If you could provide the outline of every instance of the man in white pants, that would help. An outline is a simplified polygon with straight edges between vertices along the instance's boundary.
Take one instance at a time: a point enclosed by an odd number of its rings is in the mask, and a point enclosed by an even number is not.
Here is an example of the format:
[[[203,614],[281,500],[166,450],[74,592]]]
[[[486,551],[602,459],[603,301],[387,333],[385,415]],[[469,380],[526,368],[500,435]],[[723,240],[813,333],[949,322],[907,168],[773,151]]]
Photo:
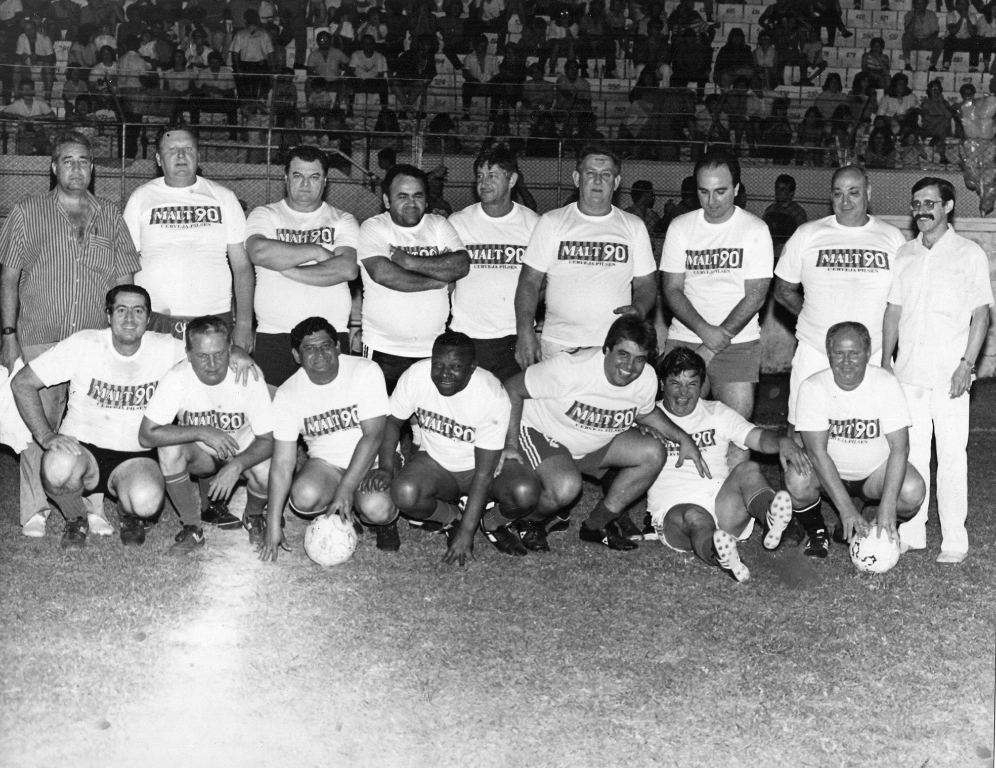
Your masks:
[[[910,460],[923,477],[929,498],[931,438],[936,439],[938,513],[943,538],[938,563],[958,564],[964,560],[968,553],[967,516],[967,447],[969,427],[969,394],[978,354],[985,339],[993,297],[986,253],[980,246],[955,233],[947,220],[954,207],[954,189],[950,181],[926,176],[913,186],[911,208],[920,236],[901,247],[895,265],[895,277],[883,323],[882,366],[892,371],[894,353],[899,344],[894,370],[906,396],[911,415]],[[898,528],[904,550],[926,548],[927,504],[923,505],[915,517]]]

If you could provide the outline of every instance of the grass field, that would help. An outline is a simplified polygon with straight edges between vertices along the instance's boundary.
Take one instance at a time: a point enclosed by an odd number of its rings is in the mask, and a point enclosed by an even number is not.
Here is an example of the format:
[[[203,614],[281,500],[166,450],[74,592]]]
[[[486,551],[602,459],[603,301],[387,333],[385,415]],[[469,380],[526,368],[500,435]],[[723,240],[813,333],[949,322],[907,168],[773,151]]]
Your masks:
[[[16,522],[16,463],[0,457],[0,556],[2,625],[0,633],[0,765],[425,766],[959,766],[992,766],[996,589],[996,481],[990,469],[996,449],[996,384],[978,385],[970,451],[971,556],[961,567],[935,565],[940,533],[932,520],[926,553],[910,553],[886,576],[858,574],[836,544],[828,561],[812,563],[794,549],[764,553],[758,533],[740,550],[754,577],[746,586],[652,541],[625,555],[578,542],[576,525],[599,496],[587,485],[569,532],[551,537],[554,553],[514,560],[500,555],[478,536],[476,561],[463,569],[439,565],[444,539],[402,528],[403,551],[384,555],[366,535],[350,563],[326,572],[311,564],[301,551],[302,522],[287,524],[292,548],[276,566],[259,563],[249,552],[244,532],[209,532],[208,551],[176,563],[163,555],[176,525],[160,524],[142,550],[123,550],[116,537],[90,542],[82,553],[63,553],[54,534],[40,541],[21,538]]]

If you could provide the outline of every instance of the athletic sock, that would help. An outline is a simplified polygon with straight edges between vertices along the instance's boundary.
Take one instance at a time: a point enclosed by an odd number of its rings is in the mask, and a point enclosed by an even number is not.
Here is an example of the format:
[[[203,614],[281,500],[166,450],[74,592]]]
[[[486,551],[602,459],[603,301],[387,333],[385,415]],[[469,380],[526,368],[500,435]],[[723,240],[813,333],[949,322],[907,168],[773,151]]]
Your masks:
[[[582,525],[592,530],[598,530],[603,528],[611,521],[619,517],[619,513],[614,513],[607,509],[603,500],[596,505]]]
[[[775,491],[770,488],[761,488],[753,494],[747,504],[747,509],[748,513],[752,518],[763,521],[766,520],[767,512],[775,495]]]
[[[88,505],[84,502],[81,491],[77,491],[64,494],[50,494],[49,496],[59,509],[68,522],[79,518],[87,519],[89,511]]]
[[[198,491],[187,472],[165,476],[167,495],[179,514],[182,525],[201,526],[201,509],[199,504]]]
[[[246,517],[260,516],[263,515],[267,499],[266,495],[261,496],[256,494],[247,488],[247,501],[245,509],[245,513]]]
[[[822,500],[819,498],[816,502],[802,509],[793,509],[793,513],[797,518],[805,531],[809,535],[826,530],[826,524],[822,515],[821,510]]]
[[[501,513],[499,505],[496,505],[490,509],[485,511],[482,517],[482,522],[483,526],[486,531],[493,531],[499,528],[509,525],[514,519],[505,516]]]
[[[455,504],[441,500],[437,500],[436,508],[430,517],[425,520],[441,523],[445,525],[457,520],[461,517],[459,507]]]
[[[213,502],[210,497],[209,492],[210,485],[212,478],[209,477],[205,478],[198,478],[197,481],[200,499],[200,507],[201,511],[209,509]]]

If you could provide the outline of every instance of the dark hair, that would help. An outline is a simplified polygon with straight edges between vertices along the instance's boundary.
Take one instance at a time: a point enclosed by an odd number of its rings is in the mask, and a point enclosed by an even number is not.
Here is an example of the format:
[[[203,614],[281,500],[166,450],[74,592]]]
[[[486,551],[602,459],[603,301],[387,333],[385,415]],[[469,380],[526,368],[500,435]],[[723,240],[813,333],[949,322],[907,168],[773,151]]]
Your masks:
[[[488,146],[483,147],[474,162],[473,168],[475,175],[482,167],[499,167],[510,175],[519,173],[519,169],[516,156],[509,146],[503,142],[498,142]]]
[[[72,130],[70,131],[62,131],[56,135],[52,145],[52,152],[51,159],[54,164],[58,161],[60,151],[64,146],[72,144],[83,146],[92,157],[93,153],[91,141],[86,135],[79,131]]]
[[[782,184],[786,184],[790,187],[792,192],[795,192],[796,188],[796,180],[792,175],[788,174],[781,174],[776,178],[775,183],[777,185]]]
[[[665,356],[656,367],[658,378],[662,383],[669,377],[688,372],[698,376],[701,384],[705,381],[706,373],[706,365],[704,359],[690,348],[678,346]]]
[[[192,340],[193,336],[198,335],[221,334],[226,338],[226,342],[230,342],[231,336],[231,328],[227,321],[215,315],[198,316],[191,320],[186,327],[185,336],[185,346],[188,351],[192,348]]]
[[[613,163],[616,169],[617,174],[621,172],[622,161],[618,154],[604,145],[600,144],[586,144],[580,150],[577,155],[576,166],[576,170],[580,171],[581,166],[584,160],[590,156],[604,156],[609,158]]]
[[[656,332],[652,325],[643,318],[633,315],[624,315],[613,322],[608,331],[603,348],[603,352],[608,352],[615,348],[621,341],[630,341],[646,351],[649,359],[655,357],[657,352],[657,337]]]
[[[191,125],[181,120],[179,121],[172,121],[167,123],[161,128],[157,134],[155,143],[157,152],[161,152],[162,143],[168,134],[174,132],[185,132],[192,137],[196,149],[198,142],[198,137],[196,129]]]
[[[723,166],[727,167],[731,174],[733,187],[739,185],[741,180],[741,171],[739,161],[733,154],[726,150],[721,148],[711,148],[699,158],[694,167],[693,171],[693,175],[696,185],[698,184],[698,175],[701,170],[708,168],[717,168]]]
[[[377,153],[378,160],[387,158],[392,166],[396,163],[397,153],[395,149],[391,147],[385,147]]]
[[[335,327],[326,319],[322,317],[312,316],[300,322],[291,330],[290,339],[292,349],[299,352],[304,338],[310,335],[324,331],[328,333],[333,342],[338,346],[338,333]]]
[[[854,321],[844,321],[831,326],[828,331],[826,337],[826,349],[829,356],[831,345],[836,336],[845,331],[851,331],[855,333],[861,341],[865,352],[871,354],[871,338],[868,329],[861,323]]]
[[[915,183],[911,190],[911,195],[916,193],[928,187],[935,186],[938,188],[941,199],[944,203],[955,200],[955,190],[953,184],[946,179],[935,177],[924,177]]]
[[[298,159],[305,163],[320,162],[323,173],[328,173],[329,167],[329,161],[327,155],[317,147],[310,145],[299,145],[288,151],[285,161],[285,173],[289,173],[291,163],[294,158]]]
[[[835,72],[832,72],[827,75],[823,85],[823,91],[828,91],[831,83],[836,82],[837,85],[840,91],[843,91],[843,86],[841,78],[839,74]]]
[[[114,287],[107,292],[105,299],[105,311],[109,314],[112,312],[115,300],[121,293],[128,293],[142,296],[144,300],[147,312],[151,313],[151,299],[150,295],[146,289],[140,286],[132,284],[122,284]]]
[[[467,356],[471,362],[476,362],[476,348],[472,339],[464,333],[452,331],[446,331],[440,335],[434,340],[432,348],[432,355],[435,356],[443,350],[452,350],[456,351],[462,355]]]
[[[417,179],[422,183],[424,192],[428,192],[428,177],[426,172],[413,165],[401,163],[394,165],[386,172],[385,177],[382,183],[382,193],[390,198],[390,191],[393,181],[399,176],[406,176]]]

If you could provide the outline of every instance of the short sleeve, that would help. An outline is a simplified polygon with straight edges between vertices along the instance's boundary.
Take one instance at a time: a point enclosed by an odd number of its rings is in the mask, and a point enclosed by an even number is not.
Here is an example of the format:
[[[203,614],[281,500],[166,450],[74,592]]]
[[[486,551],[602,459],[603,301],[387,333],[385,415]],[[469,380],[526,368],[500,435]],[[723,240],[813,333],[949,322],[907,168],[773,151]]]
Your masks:
[[[387,415],[389,411],[389,404],[383,372],[377,364],[371,363],[364,372],[360,385],[361,398],[358,403],[358,414],[361,422],[367,420]]]
[[[413,366],[403,373],[390,397],[389,404],[389,414],[402,421],[407,421],[415,411],[413,400],[413,391],[416,386],[414,372],[418,366]]]
[[[803,431],[820,432],[829,430],[829,420],[824,399],[821,395],[821,388],[812,376],[800,385],[800,389],[796,409],[796,431]]]
[[[26,254],[26,236],[24,228],[24,214],[20,205],[14,207],[0,230],[0,264],[13,269],[23,269],[26,263],[24,258]]]
[[[894,376],[883,371],[882,385],[877,388],[879,392],[879,401],[878,405],[881,415],[882,434],[887,435],[903,428],[908,428],[912,423],[907,401],[898,379]]]
[[[129,229],[121,214],[115,209],[111,214],[114,228],[114,250],[116,262],[116,270],[115,277],[119,277],[140,271],[141,267],[140,256]]]
[[[225,197],[226,215],[228,219],[228,232],[227,243],[230,245],[236,244],[243,245],[246,238],[246,219],[245,214],[234,192],[226,189],[228,193]]]
[[[124,221],[130,233],[135,249],[140,253],[142,248],[141,241],[141,227],[139,218],[141,205],[141,191],[136,189],[129,197],[124,209],[123,215]]]
[[[365,221],[359,228],[359,233],[357,245],[357,258],[359,262],[376,256],[389,257],[387,241],[383,233],[383,226],[378,217]]]
[[[437,217],[438,219],[435,223],[435,235],[436,243],[440,253],[446,253],[456,251],[465,250],[465,245],[454,227],[449,222],[445,217]]]
[[[274,239],[276,235],[276,228],[272,209],[268,206],[258,206],[251,211],[246,221],[246,237],[247,241],[251,236],[258,235],[270,239]]]
[[[768,228],[759,220],[751,222],[756,225],[753,228],[753,236],[748,246],[750,258],[746,260],[744,278],[746,280],[769,279],[773,276],[774,257],[772,240]]]
[[[476,432],[474,446],[483,450],[500,450],[504,448],[510,417],[511,408],[509,398],[502,388],[494,393],[488,418],[481,423]]]
[[[183,368],[178,366],[172,369],[162,378],[145,411],[145,417],[155,424],[161,426],[171,424],[179,412],[182,403],[183,381]]]
[[[30,362],[29,366],[43,384],[47,387],[53,386],[71,380],[74,372],[76,362],[80,360],[84,353],[84,345],[80,343],[79,334],[74,334],[60,342]]]
[[[789,283],[798,284],[802,282],[802,253],[805,247],[805,233],[808,227],[800,227],[789,239],[785,245],[774,272],[776,276]]]
[[[248,411],[247,415],[252,431],[255,436],[265,435],[274,432],[274,422],[272,404],[268,389],[264,381],[250,380],[245,386],[249,389],[247,400]]]
[[[663,245],[660,269],[663,272],[681,274],[685,272],[685,255],[682,249],[682,244],[686,241],[685,230],[685,217],[683,216],[672,222],[668,228]]]
[[[569,374],[572,366],[570,357],[566,352],[550,357],[528,367],[525,372],[524,383],[531,398],[536,399],[557,399],[567,395],[570,391],[572,378]]]
[[[333,248],[350,248],[357,249],[359,241],[359,225],[356,219],[351,213],[340,212],[340,217],[335,227],[335,235]]]
[[[891,284],[887,300],[888,304],[899,306],[903,305],[902,296],[902,277],[905,270],[906,261],[910,257],[902,258],[897,257],[893,266],[894,278]]]
[[[968,290],[966,294],[969,298],[968,304],[973,310],[983,306],[992,306],[994,302],[988,259],[984,252],[974,251],[971,266],[968,277]]]
[[[756,427],[740,414],[731,408],[723,406],[723,423],[724,437],[741,448],[747,449],[746,441],[749,435]]]
[[[633,238],[632,242],[633,252],[633,275],[638,278],[655,273],[657,268],[649,235],[645,224],[641,219],[634,217],[635,221],[632,221],[633,229]]]
[[[536,225],[523,255],[522,264],[538,271],[545,273],[549,270],[552,260],[555,255],[556,248],[552,241],[554,225],[549,215],[542,215]]]

